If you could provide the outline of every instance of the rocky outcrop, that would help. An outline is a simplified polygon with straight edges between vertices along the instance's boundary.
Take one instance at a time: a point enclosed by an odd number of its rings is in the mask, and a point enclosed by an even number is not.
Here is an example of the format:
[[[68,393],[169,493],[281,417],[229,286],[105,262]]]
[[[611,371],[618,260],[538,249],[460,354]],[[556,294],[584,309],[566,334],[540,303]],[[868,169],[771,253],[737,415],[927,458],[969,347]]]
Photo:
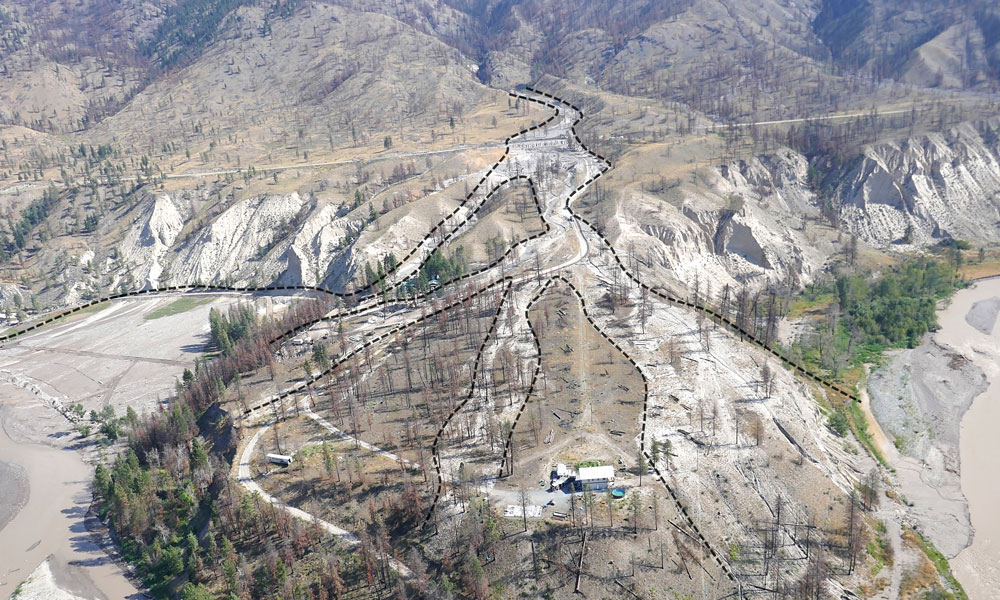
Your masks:
[[[787,223],[789,218],[818,217],[823,201],[815,190],[821,189],[831,203],[843,229],[871,245],[884,249],[894,245],[929,246],[948,238],[963,239],[983,245],[1000,241],[1000,120],[978,123],[964,123],[941,133],[924,134],[899,142],[877,144],[866,148],[858,159],[824,173],[820,179],[815,179],[816,173],[822,171],[822,157],[816,159],[811,177],[809,160],[791,149],[721,166],[716,171],[725,184],[712,184],[715,191],[742,200],[747,207],[763,206],[771,218]],[[732,250],[749,258],[756,256],[755,243],[761,236],[757,234],[752,242],[743,231]],[[734,225],[726,230],[726,236],[737,233]],[[765,245],[760,250],[766,255],[769,247]]]
[[[16,284],[0,284],[0,307],[6,310],[11,307],[16,307],[20,301],[23,305],[24,299],[24,295]]]
[[[312,199],[293,193],[282,195],[259,195],[240,200],[227,207],[208,224],[184,234],[189,217],[185,216],[184,201],[178,202],[165,194],[145,199],[135,208],[132,222],[117,247],[117,260],[109,259],[104,272],[126,289],[172,284],[201,283],[227,283],[235,285],[261,285],[276,282],[293,285],[319,285],[330,279],[331,269],[353,271],[352,245],[347,242],[364,224],[340,213],[337,206],[330,204],[316,206]]]
[[[652,250],[678,280],[692,282],[699,273],[713,281],[761,285],[769,281],[806,282],[827,260],[843,251],[846,237],[825,227],[828,220],[839,220],[840,229],[877,248],[924,248],[949,238],[964,239],[980,246],[1000,242],[1000,120],[978,123],[965,123],[941,133],[927,134],[896,143],[883,143],[866,148],[859,158],[820,176],[823,158],[816,158],[811,166],[807,157],[789,149],[723,165],[701,175],[701,185],[681,184],[668,194],[672,200],[651,211],[625,209],[618,217],[620,230],[627,235],[631,217],[635,214],[640,232],[658,239]]]
[[[163,271],[162,261],[183,228],[185,220],[180,211],[168,195],[158,195],[144,200],[138,208],[139,214],[133,227],[129,228],[119,247],[120,254],[124,257],[126,268],[134,281],[141,282],[142,287],[156,286]]]
[[[993,243],[1000,239],[1000,147],[998,143],[1000,122],[975,124],[966,123],[942,133],[929,134],[897,143],[880,144],[867,148],[861,158],[853,164],[828,174],[824,183],[835,186],[842,221],[845,227],[869,243],[881,247],[897,244],[931,245],[945,238],[965,239],[980,244]]]
[[[317,285],[323,282],[328,274],[329,267],[338,252],[342,251],[344,239],[348,236],[351,226],[347,219],[338,218],[337,209],[331,205],[326,205],[313,213],[295,235],[286,253],[286,269],[281,278],[281,282],[308,285]]]
[[[622,250],[631,244],[653,277],[680,289],[697,280],[710,281],[716,291],[726,284],[760,287],[777,282],[795,287],[812,279],[830,259],[843,251],[846,237],[827,226],[827,219],[840,219],[841,229],[876,247],[927,246],[949,237],[985,244],[1000,240],[1000,122],[960,125],[944,132],[868,147],[858,159],[823,174],[820,158],[811,165],[807,157],[788,149],[699,171],[696,178],[657,192],[630,189],[605,222],[606,232]],[[436,200],[427,210],[403,209],[374,228],[341,209],[294,193],[253,196],[233,203],[203,227],[191,227],[188,203],[164,194],[148,197],[135,210],[135,216],[118,247],[120,259],[112,265],[100,255],[96,262],[121,285],[129,289],[173,283],[292,284],[321,285],[341,289],[369,262],[375,264],[391,253],[401,256],[418,243],[431,223],[453,208]]]
[[[680,183],[666,192],[633,194],[618,211],[609,227],[611,234],[621,237],[615,244],[621,249],[633,244],[637,253],[650,265],[650,275],[682,287],[690,287],[694,281],[709,282],[716,292],[726,285],[763,287],[770,283],[797,284],[810,279],[836,249],[829,241],[809,239],[802,227],[803,216],[818,217],[815,198],[807,182],[808,162],[802,155],[789,151],[737,162],[700,172],[699,184]]]
[[[829,196],[843,229],[872,245],[883,249],[895,245],[929,246],[947,238],[964,239],[981,245],[1000,242],[1000,120],[978,123],[964,123],[941,133],[924,134],[899,142],[878,144],[866,148],[858,159],[824,174],[816,187],[816,180],[810,181],[808,160],[801,154],[788,150],[719,167],[718,174],[730,185],[713,185],[719,192],[764,204],[773,217],[817,216],[822,202],[816,191],[817,186]],[[755,247],[737,246],[734,251],[753,257]],[[815,166],[821,171],[822,158],[817,158]]]
[[[296,219],[306,202],[296,193],[286,195],[264,195],[248,198],[232,205],[207,226],[198,231],[183,244],[171,266],[173,281],[213,283],[230,282],[248,284],[252,280],[263,282],[273,281],[286,265],[274,260],[262,261],[266,255],[282,256],[289,242],[285,239],[292,230]]]
[[[763,248],[755,237],[753,229],[746,224],[734,219],[729,219],[724,227],[717,232],[715,238],[716,253],[721,254],[732,254],[740,257],[752,264],[764,269],[770,268],[770,263]]]

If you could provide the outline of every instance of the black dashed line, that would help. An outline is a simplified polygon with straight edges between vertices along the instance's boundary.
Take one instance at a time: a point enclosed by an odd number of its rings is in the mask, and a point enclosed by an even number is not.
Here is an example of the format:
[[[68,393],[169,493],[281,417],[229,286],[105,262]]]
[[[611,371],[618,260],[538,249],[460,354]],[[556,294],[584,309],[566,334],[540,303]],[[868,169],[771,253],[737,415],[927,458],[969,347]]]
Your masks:
[[[549,98],[570,107],[578,113],[579,117],[573,121],[570,129],[574,139],[587,153],[606,164],[600,171],[581,185],[566,198],[565,207],[576,220],[584,224],[595,233],[610,250],[616,262],[626,275],[640,286],[665,301],[698,310],[713,317],[736,333],[768,351],[780,359],[783,363],[794,367],[799,372],[805,374],[829,389],[859,402],[858,397],[822,377],[805,369],[774,349],[765,345],[728,319],[724,319],[716,312],[708,307],[695,304],[687,300],[679,300],[638,280],[632,273],[627,270],[610,241],[585,218],[572,211],[569,201],[591,183],[601,176],[610,168],[611,164],[607,158],[593,152],[583,144],[575,127],[583,119],[583,111],[577,106],[548,93],[538,91],[529,86],[525,86],[528,91]],[[154,289],[133,291],[126,294],[120,293],[93,301],[83,306],[90,306],[109,300],[164,291],[226,290],[235,292],[248,291],[301,290],[321,293],[340,298],[349,298],[357,296],[367,299],[374,297],[375,302],[367,307],[362,307],[341,311],[336,314],[322,317],[297,327],[292,331],[300,331],[325,320],[339,319],[359,314],[367,310],[373,310],[385,303],[371,290],[378,281],[349,292],[337,292],[318,286],[308,286],[294,285],[242,287],[230,286],[211,286],[199,284],[169,286],[160,290]],[[559,106],[509,91],[510,97],[519,98],[545,105],[555,110],[554,114],[539,124],[522,130],[518,133],[506,138],[504,152],[500,159],[492,166],[460,205],[426,234],[423,239],[408,252],[400,262],[400,266],[420,250],[433,235],[473,197],[480,187],[496,169],[498,165],[508,157],[510,152],[510,143],[514,138],[546,126],[561,114]],[[493,263],[450,282],[454,284],[492,269],[509,255],[518,245],[537,238],[550,231],[551,226],[544,218],[533,181],[528,176],[518,176],[499,183],[484,197],[484,203],[503,186],[516,179],[526,179],[531,187],[533,197],[541,218],[545,226],[545,231],[527,238],[509,247],[502,257]],[[388,337],[417,324],[455,306],[457,301],[429,314],[394,328],[333,362],[327,370],[314,376],[313,382],[328,371],[336,368],[359,351],[369,347],[374,342]],[[0,340],[6,341],[79,310],[84,307],[76,307],[67,311],[48,318],[45,322],[34,324],[20,331],[10,333],[0,336]],[[570,287],[580,300],[583,312],[589,321],[601,334],[605,339],[612,339],[599,328],[587,312],[583,297],[573,284],[560,275],[550,279],[543,288],[541,294],[555,278],[562,280]],[[511,277],[504,277],[489,284],[461,301],[465,301],[485,292],[506,281],[508,285],[501,308],[512,285]],[[688,515],[686,510],[657,468],[657,474],[688,520],[693,529],[704,539]],[[526,400],[518,415],[523,412],[540,369],[540,343],[536,336],[535,343],[539,357]],[[635,361],[615,342],[615,346],[639,371],[644,381],[646,400],[648,400],[648,381],[645,374]],[[452,231],[440,244],[444,244],[472,218],[479,209],[471,210],[467,218],[456,225]],[[439,488],[427,518],[432,514],[443,484],[443,479],[438,468]],[[434,290],[413,296],[413,300],[423,299],[437,291]],[[271,400],[247,410],[248,412],[261,409],[275,401]],[[486,343],[485,339],[475,360],[476,369]],[[642,431],[644,436],[645,429],[646,405],[644,400]],[[514,432],[513,426],[504,453],[505,458]],[[401,281],[386,287],[387,291],[395,289],[401,285]],[[524,313],[526,318],[528,310],[540,296],[536,296]],[[499,312],[494,315],[491,330],[495,327]],[[436,452],[437,441],[443,431],[443,426],[435,440],[434,451]],[[277,398],[285,398],[294,391],[288,391]],[[728,576],[735,579],[729,569],[724,567]],[[292,390],[300,390],[304,388],[304,382]],[[714,557],[716,551],[706,544]],[[435,463],[439,463],[438,455],[433,456]],[[400,268],[398,267],[385,276],[393,274]],[[272,343],[285,337],[280,335]],[[472,384],[473,391],[476,383],[474,377]]]

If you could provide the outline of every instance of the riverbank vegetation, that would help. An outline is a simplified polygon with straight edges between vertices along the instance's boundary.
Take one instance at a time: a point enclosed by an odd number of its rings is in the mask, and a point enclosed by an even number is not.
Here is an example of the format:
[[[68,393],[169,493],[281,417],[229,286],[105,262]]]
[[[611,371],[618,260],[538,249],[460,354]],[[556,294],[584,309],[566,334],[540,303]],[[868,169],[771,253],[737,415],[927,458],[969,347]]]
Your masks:
[[[955,263],[923,258],[891,268],[881,274],[863,273],[841,273],[831,280],[812,284],[793,304],[801,315],[813,310],[808,330],[790,345],[791,355],[845,383],[856,384],[863,364],[877,362],[885,350],[896,348],[912,348],[918,345],[923,335],[937,328],[936,313],[937,303],[964,285],[964,281],[958,276]]]
[[[306,301],[292,307],[279,319],[262,319],[248,306],[237,306],[225,313],[213,310],[211,321],[213,340],[223,352],[212,361],[200,361],[178,386],[178,393],[164,410],[129,420],[127,449],[110,464],[96,467],[94,486],[98,511],[111,527],[123,557],[134,566],[143,583],[156,598],[234,598],[293,597],[295,568],[318,574],[334,597],[346,581],[361,579],[360,567],[338,553],[342,545],[324,534],[319,527],[291,519],[286,513],[255,496],[243,494],[230,474],[235,446],[235,433],[230,416],[217,407],[228,386],[238,383],[239,374],[265,366],[272,354],[267,342],[323,313],[327,307],[318,301]]]
[[[947,584],[948,589],[943,589],[938,581],[933,584],[931,591],[925,593],[924,598],[938,598],[950,600],[968,600],[968,596],[952,572],[947,558],[924,536],[915,530],[908,527],[904,530],[904,540],[908,543],[918,546],[933,565],[938,577]]]
[[[958,271],[961,261],[920,258],[890,268],[879,273],[865,272],[841,272],[830,280],[814,282],[797,298],[790,302],[789,314],[805,324],[804,330],[786,350],[793,359],[851,388],[859,389],[865,385],[866,365],[880,363],[885,352],[890,349],[916,347],[925,334],[937,328],[936,310],[938,302],[965,285]],[[856,402],[831,397],[827,408],[829,428],[842,437],[850,431],[875,459],[888,468],[889,464],[874,442],[864,412]]]

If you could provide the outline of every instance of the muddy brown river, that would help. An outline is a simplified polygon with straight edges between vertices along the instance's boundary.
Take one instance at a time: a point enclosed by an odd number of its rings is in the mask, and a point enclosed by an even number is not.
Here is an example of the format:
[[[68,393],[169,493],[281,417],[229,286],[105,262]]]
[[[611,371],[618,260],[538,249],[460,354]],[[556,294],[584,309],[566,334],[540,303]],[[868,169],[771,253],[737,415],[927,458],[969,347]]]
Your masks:
[[[952,562],[954,572],[972,600],[1000,599],[1000,511],[1000,484],[997,480],[997,463],[1000,458],[1000,438],[997,428],[1000,423],[1000,331],[993,306],[1000,304],[1000,278],[977,283],[974,287],[959,291],[945,310],[938,313],[941,330],[935,335],[939,341],[954,348],[973,361],[987,374],[989,388],[976,398],[962,420],[960,439],[961,471],[961,488],[969,504],[974,531],[973,544],[961,552]]]
[[[27,498],[20,508],[14,503],[7,506],[9,522],[0,529],[0,598],[7,598],[41,563],[48,561],[47,580],[40,587],[46,591],[34,597],[68,597],[121,599],[137,596],[137,591],[119,566],[105,553],[86,528],[87,513],[91,502],[90,480],[94,469],[84,462],[79,453],[65,444],[72,437],[55,434],[44,443],[38,443],[24,436],[18,425],[22,419],[32,419],[36,425],[50,420],[52,411],[38,406],[31,394],[20,388],[2,383],[0,387],[0,457],[22,474],[17,489],[5,490],[0,500],[7,501],[21,494]]]

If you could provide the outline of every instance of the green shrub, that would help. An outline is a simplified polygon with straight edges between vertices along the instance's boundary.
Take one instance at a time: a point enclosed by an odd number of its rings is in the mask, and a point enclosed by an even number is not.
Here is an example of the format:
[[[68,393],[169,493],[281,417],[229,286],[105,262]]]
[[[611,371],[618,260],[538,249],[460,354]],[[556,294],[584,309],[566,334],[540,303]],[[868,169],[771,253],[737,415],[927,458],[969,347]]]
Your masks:
[[[840,410],[835,410],[828,418],[828,425],[838,436],[843,437],[847,434],[850,428],[849,425],[849,421],[845,414]]]

